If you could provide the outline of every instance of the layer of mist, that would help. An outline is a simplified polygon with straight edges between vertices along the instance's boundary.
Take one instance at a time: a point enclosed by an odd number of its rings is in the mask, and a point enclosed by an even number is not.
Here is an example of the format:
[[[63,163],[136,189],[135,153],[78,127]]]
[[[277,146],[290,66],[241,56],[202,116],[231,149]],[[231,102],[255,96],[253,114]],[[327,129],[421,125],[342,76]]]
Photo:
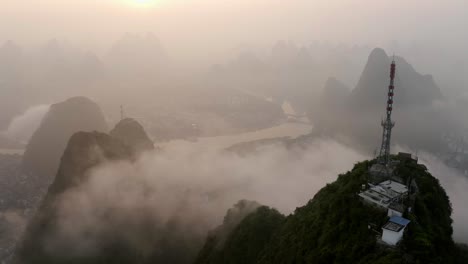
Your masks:
[[[459,242],[468,243],[468,229],[466,225],[468,221],[468,207],[466,206],[468,203],[468,195],[466,190],[468,189],[468,178],[455,169],[449,167],[438,158],[428,153],[420,153],[419,156],[420,162],[426,165],[431,173],[441,182],[441,184],[445,189],[451,201],[453,210],[452,217],[454,221],[453,227],[454,229],[454,240]]]
[[[43,118],[49,110],[49,105],[36,105],[38,106],[33,106],[28,109],[22,114],[13,118],[9,125],[4,134],[11,139],[23,143],[27,143],[33,134],[39,126]]]
[[[58,231],[50,236],[48,241],[50,250],[54,251],[74,248],[73,254],[84,255],[92,253],[95,248],[96,238],[123,224],[128,227],[128,232],[122,230],[120,237],[137,248],[146,248],[145,239],[135,233],[139,226],[149,218],[155,228],[163,228],[171,223],[177,223],[178,230],[190,237],[204,238],[208,232],[221,223],[227,209],[240,200],[249,199],[278,209],[285,214],[292,213],[296,207],[303,205],[314,196],[316,192],[326,184],[336,180],[338,174],[345,172],[356,162],[368,158],[354,150],[333,140],[315,139],[308,147],[287,149],[279,145],[264,146],[255,154],[240,156],[233,153],[205,149],[191,148],[181,144],[166,145],[164,151],[148,152],[135,162],[118,162],[106,163],[92,170],[87,181],[76,187],[65,192],[59,199],[59,214]],[[454,220],[454,239],[461,242],[468,242],[468,231],[464,224],[468,219],[468,212],[464,206],[468,200],[465,190],[468,186],[468,180],[455,170],[448,167],[436,157],[426,153],[420,153],[420,162],[427,165],[431,173],[440,180],[451,199],[454,211],[452,216]],[[90,229],[94,235],[89,237]]]
[[[305,149],[288,149],[278,146],[268,146],[256,154],[243,157],[227,152],[207,151],[201,152],[197,149],[177,146],[173,148],[167,146],[162,153],[147,153],[134,163],[126,162],[107,163],[92,170],[89,179],[76,188],[67,191],[60,197],[58,232],[49,238],[50,248],[55,251],[67,248],[76,248],[75,254],[85,254],[94,248],[93,236],[89,237],[90,231],[98,236],[123,223],[128,227],[129,232],[121,231],[125,240],[138,248],[144,248],[144,239],[129,230],[138,230],[138,225],[149,216],[154,227],[165,226],[175,221],[188,237],[205,237],[208,231],[220,224],[227,209],[241,199],[248,199],[277,208],[282,212],[288,214],[311,199],[317,191],[327,183],[335,180],[340,172],[345,172],[356,162],[365,158],[353,150],[335,142],[326,140],[318,140]]]

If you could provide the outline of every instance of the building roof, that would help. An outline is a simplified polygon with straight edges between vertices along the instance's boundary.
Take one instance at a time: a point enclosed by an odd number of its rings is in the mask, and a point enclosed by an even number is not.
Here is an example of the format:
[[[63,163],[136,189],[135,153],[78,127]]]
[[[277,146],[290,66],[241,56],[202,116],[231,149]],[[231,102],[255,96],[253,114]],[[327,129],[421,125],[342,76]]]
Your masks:
[[[390,218],[390,220],[383,226],[383,230],[384,229],[395,232],[399,232],[405,228],[410,222],[411,221],[402,217],[396,216],[394,216]]]
[[[382,228],[390,231],[396,232],[400,232],[404,227],[404,226],[391,222],[387,222]]]
[[[373,185],[367,190],[360,193],[359,192],[359,196],[366,200],[376,204],[385,208],[386,208],[396,199],[407,193],[408,191],[407,187],[404,185],[394,181],[389,180],[381,183],[377,185]]]
[[[407,226],[410,222],[411,221],[407,219],[402,217],[396,216],[394,216],[390,218],[389,222],[395,223],[403,226]]]
[[[404,185],[394,181],[388,180],[389,181],[385,181],[379,184],[379,186],[386,188],[395,192],[399,194],[403,194],[407,192],[408,192],[408,188]]]

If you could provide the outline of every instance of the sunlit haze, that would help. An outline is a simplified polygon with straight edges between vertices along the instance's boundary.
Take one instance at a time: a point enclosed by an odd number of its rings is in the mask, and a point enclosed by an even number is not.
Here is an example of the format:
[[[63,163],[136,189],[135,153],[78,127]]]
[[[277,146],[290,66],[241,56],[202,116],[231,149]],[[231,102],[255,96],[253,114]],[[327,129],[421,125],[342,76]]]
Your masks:
[[[166,48],[180,55],[184,54],[197,57],[208,56],[216,56],[240,45],[266,46],[280,39],[295,41],[300,44],[307,44],[313,41],[326,41],[332,43],[364,44],[387,47],[396,42],[406,45],[424,44],[430,47],[440,47],[448,52],[454,48],[462,48],[468,44],[464,25],[468,24],[465,14],[468,2],[461,0],[440,1],[436,0],[394,1],[350,0],[225,0],[67,0],[63,1],[51,0],[41,0],[39,5],[36,0],[19,0],[13,1],[1,0],[0,15],[3,21],[0,25],[0,41],[12,39],[24,44],[38,44],[53,38],[64,39],[72,43],[103,51],[114,41],[126,32],[140,33],[153,32],[162,40]],[[447,44],[443,39],[456,39],[455,43]],[[434,29],[439,29],[435,35]]]
[[[468,260],[468,209],[468,0],[0,0],[0,264],[96,264],[166,263],[171,264],[395,263],[468,264]]]
[[[163,0],[124,0],[129,6],[141,8],[153,8],[157,5],[159,4],[160,5]]]

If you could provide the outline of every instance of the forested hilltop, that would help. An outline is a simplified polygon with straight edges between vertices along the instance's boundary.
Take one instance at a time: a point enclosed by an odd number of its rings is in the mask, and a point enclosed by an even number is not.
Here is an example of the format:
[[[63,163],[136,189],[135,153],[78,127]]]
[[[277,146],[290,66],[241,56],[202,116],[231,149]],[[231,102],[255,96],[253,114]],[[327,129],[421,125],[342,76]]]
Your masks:
[[[388,221],[387,212],[362,201],[358,195],[363,184],[367,184],[369,176],[368,169],[375,161],[366,161],[356,164],[352,170],[339,176],[337,180],[321,189],[305,206],[296,209],[294,213],[286,217],[279,214],[276,210],[265,207],[261,207],[247,216],[235,227],[230,227],[228,235],[222,225],[209,236],[197,259],[196,264],[207,263],[213,264],[220,263],[336,263],[468,263],[466,246],[457,246],[452,239],[452,232],[451,205],[448,197],[438,180],[429,173],[423,165],[401,161],[396,168],[397,174],[413,177],[417,183],[418,189],[411,212],[406,211],[403,216],[411,221],[406,230],[402,241],[393,247],[387,245],[380,240],[383,225]]]

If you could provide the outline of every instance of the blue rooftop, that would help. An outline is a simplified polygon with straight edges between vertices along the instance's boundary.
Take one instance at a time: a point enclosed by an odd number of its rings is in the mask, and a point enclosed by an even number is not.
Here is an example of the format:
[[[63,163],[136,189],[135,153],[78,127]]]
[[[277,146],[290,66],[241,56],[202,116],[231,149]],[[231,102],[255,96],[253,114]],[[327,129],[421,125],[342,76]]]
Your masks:
[[[410,222],[411,221],[407,219],[402,217],[396,216],[392,216],[394,217],[391,217],[389,221],[400,225],[405,226],[409,224]]]

